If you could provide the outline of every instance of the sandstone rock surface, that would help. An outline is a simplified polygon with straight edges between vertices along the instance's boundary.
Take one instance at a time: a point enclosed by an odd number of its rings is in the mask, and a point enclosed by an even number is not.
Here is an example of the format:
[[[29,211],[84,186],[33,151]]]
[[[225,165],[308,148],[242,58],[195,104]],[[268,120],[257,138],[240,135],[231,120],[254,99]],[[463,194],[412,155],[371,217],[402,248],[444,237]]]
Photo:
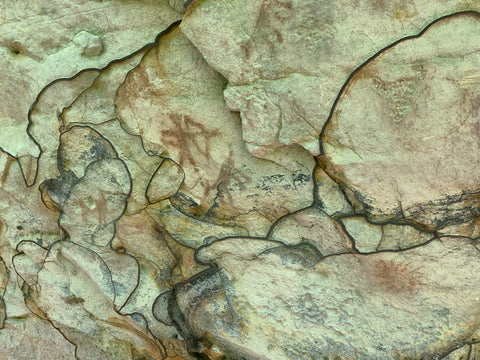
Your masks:
[[[441,2],[427,2],[415,0],[374,1],[354,2],[348,0],[336,1],[272,0],[236,0],[219,2],[214,0],[194,1],[182,22],[182,30],[200,51],[210,65],[228,79],[229,84],[225,91],[226,104],[233,110],[240,111],[242,118],[243,138],[252,154],[261,157],[272,148],[299,144],[316,156],[319,152],[317,140],[336,98],[344,83],[353,71],[375,53],[403,37],[416,35],[431,22],[440,17],[464,10],[480,10],[478,3],[453,0]],[[281,163],[282,159],[277,156],[275,160]]]
[[[311,172],[314,166],[313,158],[301,150],[290,154],[294,166],[286,167],[253,157],[246,150],[241,138],[240,119],[226,108],[222,94],[225,80],[209,67],[195,48],[177,27],[160,39],[159,45],[148,52],[137,67],[129,73],[117,94],[116,103],[117,113],[123,127],[131,134],[140,135],[147,153],[168,157],[183,169],[184,178],[178,190],[170,199],[172,205],[182,212],[207,223],[230,226],[236,225],[246,229],[245,235],[265,235],[274,220],[289,212],[310,205],[313,186]],[[270,203],[269,197],[281,197],[280,202],[273,208]]]
[[[21,1],[3,2],[0,11],[0,43],[2,83],[10,85],[1,87],[0,94],[3,100],[0,115],[3,130],[0,134],[0,147],[14,157],[27,155],[38,156],[39,149],[26,133],[27,115],[30,107],[42,89],[50,83],[60,78],[70,77],[84,69],[104,67],[113,60],[128,56],[143,46],[154,41],[156,36],[169,25],[180,18],[178,13],[173,10],[166,1],[146,0],[131,2],[111,1],[107,2],[75,0],[61,1],[40,0],[30,3]]]
[[[354,191],[373,221],[406,219],[430,229],[449,234],[461,233],[470,236],[478,236],[477,221],[480,206],[477,167],[480,157],[478,130],[480,119],[478,115],[478,99],[480,92],[477,70],[480,59],[480,18],[478,14],[471,13],[450,16],[435,22],[420,35],[400,42],[382,52],[359,69],[347,83],[336,104],[321,139],[324,152],[323,160],[327,173]],[[460,224],[469,224],[469,227],[460,228]],[[472,41],[461,41],[468,37]]]
[[[479,360],[480,288],[478,163],[480,150],[478,137],[480,13],[478,1],[450,0],[431,2],[417,0],[319,1],[303,0],[132,0],[0,1],[0,147],[0,360],[66,359],[97,360],[260,360],[376,360]]]
[[[230,252],[220,241],[202,249],[198,255],[203,261],[210,261],[219,267],[176,287],[171,301],[175,320],[190,341],[190,349],[213,358],[283,359],[287,358],[306,359],[338,358],[343,359],[436,359],[446,355],[461,343],[479,341],[478,324],[480,305],[477,293],[471,291],[472,284],[478,284],[477,270],[480,266],[476,242],[466,238],[440,238],[423,246],[400,252],[381,252],[367,255],[345,254],[322,258],[315,255],[309,247],[296,247],[296,252],[281,246],[264,250],[253,244],[257,253],[241,256],[232,247]],[[438,273],[445,268],[456,270],[439,278]],[[216,247],[222,247],[220,258]]]

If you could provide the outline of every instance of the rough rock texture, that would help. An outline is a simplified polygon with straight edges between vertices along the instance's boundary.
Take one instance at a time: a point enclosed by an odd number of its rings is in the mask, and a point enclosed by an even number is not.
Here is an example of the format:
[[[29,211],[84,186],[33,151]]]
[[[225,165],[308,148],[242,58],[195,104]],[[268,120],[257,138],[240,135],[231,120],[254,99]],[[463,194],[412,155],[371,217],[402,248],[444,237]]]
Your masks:
[[[33,315],[23,318],[17,318],[9,319],[0,333],[0,351],[2,358],[7,360],[30,359],[47,359],[70,360],[75,359],[75,346],[64,338],[60,332],[52,326],[49,322]]]
[[[310,207],[288,215],[282,218],[273,226],[269,237],[270,239],[279,241],[286,245],[296,245],[302,243],[309,243],[318,249],[322,255],[329,255],[350,252],[354,252],[354,242],[341,225],[341,223],[331,218],[320,209],[314,207]]]
[[[478,113],[480,90],[478,72],[480,60],[480,16],[476,14],[463,14],[447,17],[431,25],[419,36],[402,41],[382,52],[359,69],[347,83],[336,104],[322,137],[324,156],[322,160],[328,173],[338,181],[350,188],[364,205],[371,220],[404,219],[444,233],[459,233],[471,236],[478,236],[477,220],[480,207],[477,164],[480,160],[480,139],[478,133],[480,118]],[[472,41],[462,41],[467,37]]]
[[[28,110],[43,87],[59,78],[69,77],[86,68],[102,68],[113,60],[127,56],[146,44],[154,41],[158,33],[163,30],[172,22],[180,18],[178,13],[173,10],[166,1],[148,0],[129,2],[118,1],[68,0],[40,0],[31,3],[24,1],[3,1],[0,7],[0,43],[2,83],[10,85],[0,87],[0,95],[3,100],[0,115],[3,130],[0,135],[0,147],[12,156],[38,156],[39,149],[25,132]]]
[[[3,328],[6,316],[5,305],[4,296],[6,289],[8,281],[8,274],[9,276],[8,270],[3,261],[1,261],[0,264],[0,287],[1,291],[0,302],[0,328]]]
[[[381,359],[480,360],[480,279],[478,139],[480,12],[478,1],[369,0],[365,1],[253,0],[24,1],[0,1],[0,257],[0,359],[131,360]]]
[[[144,324],[133,317],[119,315],[115,310],[117,298],[121,294],[121,290],[116,285],[110,269],[111,265],[107,263],[95,252],[70,242],[61,241],[54,244],[47,253],[42,247],[37,250],[44,253],[43,264],[38,264],[39,270],[30,275],[19,270],[19,275],[23,277],[27,275],[36,277],[34,283],[25,282],[29,287],[26,299],[27,306],[36,314],[41,317],[48,318],[54,326],[68,339],[76,345],[76,356],[81,359],[97,359],[104,358],[131,359],[138,355],[149,356],[153,358],[162,358],[164,350],[160,342],[144,329]],[[133,276],[124,268],[123,275]],[[66,306],[68,311],[63,311]],[[29,255],[18,255],[21,257]]]
[[[239,117],[225,107],[222,93],[226,80],[209,67],[195,48],[177,27],[160,39],[159,44],[145,55],[140,65],[130,72],[117,92],[116,109],[122,126],[131,134],[141,135],[146,152],[168,157],[183,169],[183,174],[176,170],[178,179],[170,184],[176,184],[183,178],[177,193],[173,194],[170,200],[174,206],[182,212],[203,221],[215,224],[245,228],[245,234],[258,236],[266,233],[272,222],[289,212],[310,205],[313,188],[311,172],[314,165],[313,158],[300,149],[289,154],[292,164],[286,168],[254,157],[247,152],[242,141]],[[271,197],[281,198],[276,207],[271,206]],[[151,187],[158,186],[154,177]],[[180,228],[176,232],[185,231]]]
[[[403,37],[417,34],[431,22],[440,17],[454,12],[466,10],[480,10],[478,2],[450,0],[441,2],[427,2],[419,0],[370,1],[330,0],[319,1],[291,0],[232,0],[228,1],[200,0],[193,3],[182,24],[182,29],[203,55],[211,66],[227,78],[230,84],[225,91],[225,98],[230,109],[241,111],[242,118],[243,138],[252,154],[263,157],[277,147],[286,145],[299,144],[316,156],[319,151],[317,139],[340,89],[353,70],[378,51]],[[274,159],[282,163],[281,156]]]
[[[199,250],[198,257],[203,261],[209,261],[219,266],[189,282],[177,285],[172,299],[174,319],[186,337],[197,339],[190,343],[190,348],[211,358],[248,359],[324,359],[436,359],[449,353],[460,343],[479,340],[478,332],[480,305],[478,294],[470,287],[479,281],[480,260],[475,241],[465,238],[441,238],[422,246],[401,252],[383,252],[367,255],[348,254],[333,256],[323,259],[309,246],[275,247],[265,250],[252,243],[251,253],[244,252],[249,243],[243,244],[242,252],[236,251],[235,244],[228,246],[220,241]],[[437,274],[447,268],[456,270],[442,277]]]

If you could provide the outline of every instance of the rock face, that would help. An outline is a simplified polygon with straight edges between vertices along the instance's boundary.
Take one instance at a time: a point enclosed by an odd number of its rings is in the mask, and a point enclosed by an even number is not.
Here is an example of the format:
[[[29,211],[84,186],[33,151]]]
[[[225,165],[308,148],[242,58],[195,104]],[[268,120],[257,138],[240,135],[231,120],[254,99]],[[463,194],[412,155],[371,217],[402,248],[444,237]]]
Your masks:
[[[325,155],[322,160],[328,173],[337,180],[353,190],[372,220],[405,219],[443,233],[454,233],[459,224],[471,223],[470,228],[464,228],[462,233],[473,236],[478,236],[477,222],[480,206],[479,184],[476,165],[480,160],[479,109],[480,83],[477,74],[480,61],[480,15],[471,13],[449,16],[430,25],[420,36],[404,40],[383,51],[359,69],[347,83],[336,104],[322,137],[322,144]],[[468,36],[472,41],[460,41]]]
[[[451,0],[440,3],[413,0],[375,1],[353,2],[349,0],[335,1],[277,0],[238,0],[223,2],[212,0],[195,1],[182,23],[182,29],[212,67],[228,79],[229,85],[225,91],[225,98],[229,108],[240,112],[242,117],[243,138],[253,155],[263,157],[274,148],[286,145],[299,144],[316,156],[319,152],[318,137],[341,87],[352,72],[377,51],[404,37],[417,34],[426,26],[437,18],[462,10],[480,10],[478,3]],[[277,156],[275,161],[282,162],[281,158]]]
[[[313,190],[313,180],[311,174],[314,163],[313,158],[300,149],[296,149],[288,154],[291,165],[286,168],[268,161],[255,158],[247,152],[241,139],[240,121],[237,114],[229,111],[225,106],[222,93],[226,82],[222,76],[211,69],[178,27],[174,27],[170,32],[160,39],[159,45],[148,52],[137,67],[131,71],[118,91],[116,99],[116,110],[123,128],[132,134],[141,136],[143,145],[147,153],[160,155],[170,158],[161,165],[178,167],[172,169],[173,181],[169,180],[173,188],[169,190],[171,203],[182,212],[205,222],[231,227],[233,225],[247,229],[246,235],[259,236],[266,233],[273,222],[281,216],[311,204],[311,194]],[[146,193],[150,201],[164,199],[166,195],[153,196],[154,187],[160,186],[155,174]],[[270,197],[282,198],[276,207],[272,208]],[[245,214],[255,208],[255,213]],[[186,231],[177,228],[176,232]]]
[[[4,2],[0,5],[0,99],[0,359],[131,360],[377,359],[480,360],[480,250],[478,165],[480,153],[478,130],[480,38],[480,8],[477,1],[370,0],[366,1],[233,0],[48,1]]]
[[[471,292],[471,284],[478,284],[480,263],[475,241],[465,238],[440,238],[423,246],[401,252],[381,252],[369,255],[347,254],[321,258],[310,246],[274,247],[263,251],[254,244],[253,254],[244,254],[218,242],[199,250],[198,257],[204,261],[210,261],[219,267],[189,282],[176,286],[171,301],[174,318],[187,338],[195,339],[190,345],[192,350],[212,358],[247,359],[324,359],[437,359],[449,353],[458,343],[479,340],[478,330],[480,305],[477,292]],[[437,277],[444,268],[457,269],[447,276]]]
[[[87,68],[102,68],[112,61],[129,55],[143,46],[154,41],[158,33],[180,17],[169,5],[166,1],[156,1],[152,0],[123,3],[116,1],[111,2],[64,0],[42,0],[29,4],[18,2],[3,2],[0,11],[0,67],[2,74],[3,84],[10,84],[0,88],[0,95],[3,99],[0,115],[3,130],[0,134],[0,147],[12,156],[38,156],[39,149],[26,133],[27,117],[29,109],[39,93],[46,86],[59,78],[70,77]]]

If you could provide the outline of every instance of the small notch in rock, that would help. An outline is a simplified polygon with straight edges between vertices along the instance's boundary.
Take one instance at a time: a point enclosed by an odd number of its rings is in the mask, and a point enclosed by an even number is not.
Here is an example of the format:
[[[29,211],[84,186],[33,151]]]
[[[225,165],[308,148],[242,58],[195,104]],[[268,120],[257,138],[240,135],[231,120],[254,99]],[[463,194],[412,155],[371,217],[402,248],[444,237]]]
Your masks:
[[[22,52],[22,48],[23,48],[20,42],[16,41],[13,41],[10,46],[10,50],[12,54],[17,55],[21,54]]]

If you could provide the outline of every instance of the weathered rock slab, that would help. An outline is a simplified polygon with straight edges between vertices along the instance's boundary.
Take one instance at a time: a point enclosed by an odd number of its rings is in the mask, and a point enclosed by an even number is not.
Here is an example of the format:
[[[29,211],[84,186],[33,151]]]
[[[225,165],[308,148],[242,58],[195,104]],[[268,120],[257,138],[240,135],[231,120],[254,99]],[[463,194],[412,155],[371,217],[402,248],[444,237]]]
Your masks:
[[[313,157],[300,147],[283,153],[287,166],[254,157],[246,150],[238,115],[227,110],[222,92],[227,81],[207,64],[199,52],[176,25],[159,39],[158,46],[147,52],[140,64],[131,71],[118,91],[115,103],[118,117],[124,129],[131,134],[141,136],[143,145],[148,153],[168,158],[180,167],[173,175],[178,179],[183,178],[178,190],[174,194],[167,192],[171,204],[182,213],[209,224],[243,227],[245,235],[264,236],[274,221],[287,213],[310,205],[313,188],[312,170],[315,164]],[[154,195],[155,187],[163,186],[155,176],[146,195],[155,201],[166,197],[162,194]],[[271,207],[270,197],[278,198],[277,206]]]
[[[433,230],[447,229],[445,233],[459,233],[470,236],[478,236],[478,227],[455,230],[452,226],[474,223],[480,214],[480,184],[477,164],[480,160],[478,100],[480,95],[478,68],[480,61],[480,15],[474,12],[447,17],[434,23],[421,35],[400,42],[384,51],[360,68],[352,77],[342,92],[321,138],[325,156],[321,161],[329,175],[350,188],[364,205],[369,216],[373,221],[398,220],[405,219]]]
[[[439,359],[466,341],[478,341],[480,321],[479,282],[480,259],[476,242],[466,238],[440,238],[420,247],[398,252],[381,252],[367,255],[347,254],[332,256],[323,259],[313,256],[311,250],[285,251],[278,247],[259,252],[254,256],[240,256],[223,248],[220,258],[215,247],[226,247],[220,241],[200,250],[198,255],[204,261],[209,259],[220,267],[176,286],[171,302],[172,313],[178,326],[190,339],[190,350],[208,355],[212,358],[224,356],[233,359],[283,359],[287,358],[304,359],[338,358],[343,359]]]
[[[319,152],[317,139],[329,115],[332,106],[345,81],[355,69],[377,52],[404,37],[416,35],[435,19],[460,11],[480,9],[478,2],[451,0],[440,2],[426,2],[418,0],[366,1],[360,2],[345,0],[337,1],[273,0],[238,0],[226,1],[204,0],[194,2],[189,8],[181,26],[184,33],[200,51],[210,65],[227,79],[229,83],[225,91],[225,97],[228,107],[241,113],[244,140],[250,145],[249,150],[257,157],[273,148],[298,144],[316,156]],[[283,159],[278,155],[275,160],[282,163]]]

